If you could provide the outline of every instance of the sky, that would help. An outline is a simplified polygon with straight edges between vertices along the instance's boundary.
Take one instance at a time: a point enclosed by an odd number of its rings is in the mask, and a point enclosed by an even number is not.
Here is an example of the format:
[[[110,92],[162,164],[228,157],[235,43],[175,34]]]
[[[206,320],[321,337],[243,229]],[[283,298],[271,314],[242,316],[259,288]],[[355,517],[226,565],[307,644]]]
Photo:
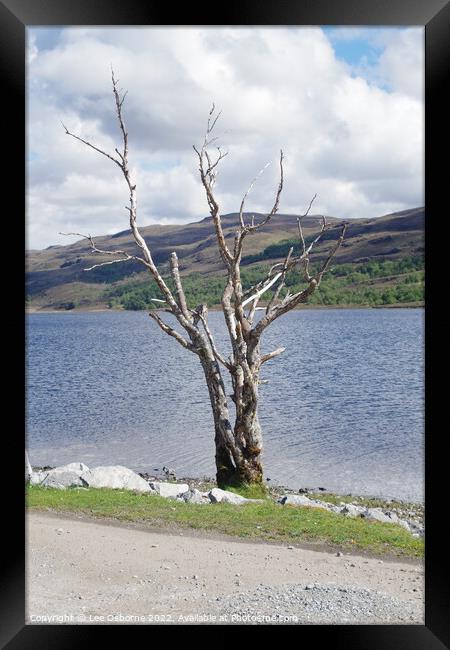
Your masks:
[[[126,230],[128,192],[118,166],[64,133],[62,122],[74,133],[110,153],[121,144],[111,85],[111,65],[126,95],[124,115],[129,133],[129,162],[137,187],[139,225],[190,223],[209,215],[193,146],[202,144],[208,115],[213,102],[221,114],[215,130],[218,145],[228,152],[219,169],[216,191],[222,214],[238,211],[242,197],[257,173],[270,162],[250,193],[246,205],[247,211],[264,212],[271,209],[278,181],[280,148],[284,154],[285,183],[279,210],[284,213],[303,214],[314,194],[318,194],[312,212],[346,219],[375,217],[424,204],[424,28],[304,27],[192,27],[68,27],[64,28],[28,27],[27,32],[27,205],[26,228],[27,249],[38,249],[74,241],[57,233],[74,231],[98,236]]]

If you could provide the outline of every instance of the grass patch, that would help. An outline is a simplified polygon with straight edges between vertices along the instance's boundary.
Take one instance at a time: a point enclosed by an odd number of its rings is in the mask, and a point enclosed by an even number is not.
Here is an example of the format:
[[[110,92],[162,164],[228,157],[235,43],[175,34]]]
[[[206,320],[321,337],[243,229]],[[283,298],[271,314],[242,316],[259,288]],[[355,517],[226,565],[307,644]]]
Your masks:
[[[145,523],[158,528],[169,528],[178,527],[209,531],[245,538],[289,543],[308,542],[326,543],[349,550],[365,550],[379,555],[390,554],[411,557],[423,557],[424,543],[422,539],[415,538],[398,525],[360,519],[352,519],[319,509],[280,505],[269,499],[261,503],[236,506],[230,504],[196,505],[163,498],[156,495],[137,494],[129,491],[105,489],[76,489],[61,490],[36,486],[27,486],[26,500],[28,509],[45,510],[61,513],[79,513],[98,518],[112,518],[120,521]]]
[[[268,495],[268,491],[265,485],[261,483],[262,484],[253,484],[249,485],[245,484],[235,485],[229,485],[222,488],[222,489],[233,492],[242,496],[246,498],[253,499],[265,499]]]

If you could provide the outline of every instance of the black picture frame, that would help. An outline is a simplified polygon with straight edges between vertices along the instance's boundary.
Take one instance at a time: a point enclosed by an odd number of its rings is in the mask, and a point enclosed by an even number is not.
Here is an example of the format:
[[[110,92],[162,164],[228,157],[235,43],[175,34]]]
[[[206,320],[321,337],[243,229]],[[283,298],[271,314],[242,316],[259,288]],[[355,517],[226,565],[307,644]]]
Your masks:
[[[173,6],[162,2],[130,0],[4,0],[0,2],[0,65],[2,85],[2,150],[6,159],[5,201],[10,200],[10,208],[3,205],[6,225],[13,214],[16,224],[22,223],[17,197],[23,196],[25,213],[25,34],[26,27],[41,25],[171,25],[176,15],[176,25],[202,25],[207,24],[224,25],[413,25],[425,27],[426,57],[426,193],[426,257],[427,279],[426,315],[426,376],[427,432],[425,445],[426,487],[425,501],[427,521],[425,570],[425,625],[403,626],[320,626],[309,626],[315,645],[324,645],[326,635],[331,634],[334,649],[371,648],[387,650],[417,648],[436,649],[450,647],[450,602],[448,586],[448,543],[440,524],[442,515],[440,505],[445,494],[446,458],[444,451],[444,436],[431,435],[429,413],[438,400],[429,387],[429,366],[441,355],[433,353],[429,323],[430,314],[440,309],[434,280],[438,277],[436,259],[446,259],[441,238],[437,236],[446,182],[446,157],[448,149],[445,137],[447,103],[444,98],[445,76],[448,68],[450,11],[446,0],[277,0],[242,0],[215,6],[215,14],[211,19],[211,7],[198,3]],[[104,626],[25,626],[25,561],[24,493],[14,486],[22,484],[24,448],[24,438],[20,424],[17,432],[13,426],[8,430],[7,449],[11,459],[7,468],[11,473],[5,516],[9,529],[3,536],[7,565],[2,578],[0,622],[0,646],[12,649],[74,648],[98,638],[106,632]],[[25,359],[19,355],[24,346],[23,295],[19,286],[7,292],[8,305],[17,306],[16,316],[7,318],[7,336],[16,334],[20,347],[7,371],[8,409],[14,402],[14,395],[23,395]],[[18,239],[20,228],[15,230],[11,266],[19,269],[19,257],[25,254]],[[129,640],[130,626],[113,626],[115,641]],[[230,628],[220,628],[220,640],[224,642]],[[449,320],[439,318],[439,325],[445,326]],[[14,410],[20,413],[23,399]],[[299,632],[303,642],[304,627]]]

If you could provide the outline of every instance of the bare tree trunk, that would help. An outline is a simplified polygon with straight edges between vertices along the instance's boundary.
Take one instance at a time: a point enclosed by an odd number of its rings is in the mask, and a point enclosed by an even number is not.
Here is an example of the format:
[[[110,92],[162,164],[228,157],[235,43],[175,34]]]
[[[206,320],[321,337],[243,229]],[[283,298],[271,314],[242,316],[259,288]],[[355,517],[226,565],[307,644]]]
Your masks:
[[[262,436],[257,412],[258,406],[258,399],[257,380],[243,381],[241,386],[234,379],[233,399],[236,405],[236,415],[234,432],[231,424],[226,392],[219,365],[212,355],[210,350],[206,348],[200,357],[209,393],[214,421],[215,433],[215,444],[216,476],[217,484],[221,487],[244,484],[261,483],[263,476],[263,470],[261,462],[262,442]],[[238,377],[243,374],[237,369]]]
[[[259,342],[250,340],[248,345],[244,340],[239,357],[239,362],[234,368],[232,373],[233,393],[233,399],[236,409],[236,417],[234,429],[234,435],[235,441],[241,452],[242,456],[236,468],[235,483],[246,484],[261,483],[263,478],[263,470],[261,460],[261,455],[263,446],[261,429],[258,416],[259,393],[258,392],[260,360]]]
[[[242,461],[238,467],[236,473],[236,479],[238,483],[248,484],[261,483],[263,478],[263,469],[261,459],[262,447],[262,434],[257,412],[258,406],[258,400],[254,395],[254,389],[250,387],[244,388],[243,403],[236,416],[235,429],[234,428],[236,440],[239,441],[242,452]]]
[[[223,486],[230,485],[234,480],[236,472],[236,465],[240,463],[241,455],[235,444],[229,413],[226,393],[224,384],[217,361],[210,355],[207,349],[200,357],[209,393],[214,422],[215,434],[215,443],[216,479],[219,486]]]

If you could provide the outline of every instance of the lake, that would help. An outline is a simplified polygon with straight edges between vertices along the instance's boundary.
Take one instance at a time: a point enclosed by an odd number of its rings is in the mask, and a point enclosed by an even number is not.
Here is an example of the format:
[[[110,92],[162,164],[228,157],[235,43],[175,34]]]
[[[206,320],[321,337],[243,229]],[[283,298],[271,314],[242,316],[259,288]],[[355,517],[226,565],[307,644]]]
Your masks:
[[[275,483],[293,488],[321,486],[338,492],[423,501],[424,481],[424,309],[294,310],[276,321],[266,330],[262,343],[263,353],[282,345],[288,349],[280,356],[264,365],[261,377],[270,383],[261,385],[260,419],[263,431],[265,476]],[[32,464],[53,466],[80,460],[90,466],[119,464],[150,473],[166,464],[176,470],[178,476],[214,476],[214,434],[207,388],[198,358],[160,330],[145,312],[76,312],[27,314],[26,420],[27,444]],[[208,319],[221,349],[230,352],[222,312],[211,312]]]

